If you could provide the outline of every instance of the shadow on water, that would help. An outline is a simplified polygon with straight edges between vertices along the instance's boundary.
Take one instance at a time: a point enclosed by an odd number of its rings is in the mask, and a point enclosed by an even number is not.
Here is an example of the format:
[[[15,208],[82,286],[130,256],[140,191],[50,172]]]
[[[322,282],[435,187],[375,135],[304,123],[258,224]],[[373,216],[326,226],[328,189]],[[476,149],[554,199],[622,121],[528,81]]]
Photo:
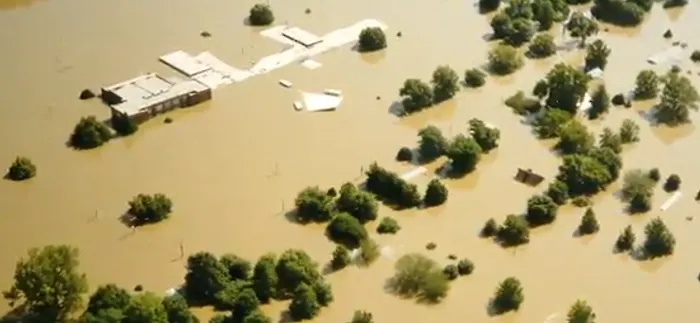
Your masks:
[[[406,115],[403,105],[400,101],[393,101],[390,105],[388,109],[388,112],[393,115],[397,117],[402,117]]]
[[[289,323],[294,322],[289,312],[289,311],[284,310],[286,311],[281,312],[280,315],[278,322],[279,323]]]
[[[386,51],[384,50],[379,50],[381,51],[369,52],[360,52],[359,56],[363,62],[372,65],[376,64],[384,60],[386,56]]]

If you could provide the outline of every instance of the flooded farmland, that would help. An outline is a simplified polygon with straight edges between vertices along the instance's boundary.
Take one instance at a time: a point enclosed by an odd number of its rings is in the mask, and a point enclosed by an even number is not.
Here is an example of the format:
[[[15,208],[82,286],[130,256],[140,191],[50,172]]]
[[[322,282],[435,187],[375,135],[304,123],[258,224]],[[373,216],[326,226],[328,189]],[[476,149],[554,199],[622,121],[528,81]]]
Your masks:
[[[62,243],[78,246],[91,287],[110,282],[129,288],[139,284],[158,293],[183,282],[185,262],[177,259],[181,242],[188,254],[203,250],[219,254],[230,251],[253,261],[266,252],[302,248],[322,264],[329,261],[334,246],[324,235],[322,226],[292,224],[283,214],[292,207],[296,194],[306,186],[337,187],[347,181],[360,182],[361,169],[374,161],[392,171],[403,172],[413,167],[393,161],[399,147],[416,145],[418,129],[431,124],[451,135],[466,131],[468,119],[479,118],[502,129],[500,147],[484,157],[477,171],[460,180],[445,180],[451,196],[445,206],[424,210],[395,211],[382,207],[379,216],[392,215],[403,228],[397,235],[375,237],[381,245],[390,246],[396,255],[419,250],[446,264],[448,253],[470,258],[477,265],[473,275],[453,282],[448,298],[436,306],[419,305],[388,294],[382,288],[393,272],[391,259],[381,259],[370,268],[353,268],[328,276],[336,299],[313,322],[346,322],[357,308],[372,312],[376,322],[541,322],[557,312],[561,323],[569,306],[578,298],[589,301],[601,322],[663,322],[669,315],[677,322],[694,322],[700,311],[692,302],[700,296],[698,247],[700,243],[700,222],[685,220],[700,208],[693,198],[700,187],[700,152],[693,149],[700,141],[700,134],[692,124],[672,129],[652,125],[639,113],[651,105],[641,102],[629,109],[614,107],[602,121],[583,121],[597,134],[606,126],[617,128],[627,117],[641,125],[641,141],[623,150],[624,169],[659,167],[663,178],[674,172],[682,177],[683,198],[665,213],[658,208],[670,194],[657,189],[650,213],[630,216],[624,212],[624,204],[612,194],[621,186],[619,182],[592,200],[602,229],[592,237],[573,237],[584,209],[564,206],[554,224],[533,230],[529,245],[507,250],[477,235],[484,221],[524,211],[528,197],[545,189],[527,187],[512,180],[517,168],[532,168],[551,181],[561,161],[550,150],[551,142],[540,141],[502,101],[518,90],[528,91],[559,60],[581,65],[584,51],[559,52],[560,58],[531,61],[510,77],[490,77],[483,88],[462,90],[455,98],[423,112],[400,119],[390,112],[405,78],[428,79],[435,67],[446,63],[459,72],[486,64],[490,16],[480,15],[472,2],[451,0],[426,2],[310,0],[270,1],[278,23],[294,25],[319,34],[371,17],[387,23],[388,48],[381,53],[361,54],[346,46],[314,58],[324,66],[312,71],[295,64],[215,91],[213,100],[196,107],[167,114],[175,121],[164,125],[162,116],[150,121],[131,137],[114,140],[93,151],[74,151],[64,145],[77,120],[86,115],[109,118],[109,109],[97,100],[80,101],[76,98],[83,88],[95,89],[148,72],[176,75],[156,58],[178,48],[193,53],[208,50],[233,66],[245,67],[255,60],[283,48],[242,23],[254,1],[200,1],[170,0],[130,1],[0,0],[0,39],[4,45],[0,62],[0,162],[10,164],[17,154],[30,157],[38,167],[37,177],[25,182],[0,181],[0,287],[10,287],[15,263],[30,247]],[[691,49],[700,49],[697,33],[700,5],[693,1],[683,9],[664,10],[657,4],[640,28],[630,29],[612,28],[597,35],[613,49],[603,78],[610,94],[631,90],[639,69],[650,68],[645,59],[671,44],[661,36],[667,28]],[[652,261],[638,261],[611,251],[621,229],[631,223],[640,240],[645,223],[660,215],[674,233],[678,244],[674,256]],[[127,210],[127,201],[138,193],[166,193],[175,203],[170,220],[133,231],[117,220]],[[345,98],[339,111],[313,114],[295,112],[291,106],[298,94],[277,85],[279,79],[291,80],[298,89],[317,91],[327,88],[342,89]],[[492,318],[485,308],[499,280],[515,275],[524,283],[525,301],[519,312]],[[700,66],[685,58],[680,66],[697,87],[700,83]],[[276,303],[263,308],[276,322],[287,304]],[[423,191],[432,174],[413,179]],[[432,241],[439,247],[425,252],[425,244]],[[204,29],[213,35],[209,38],[199,37]],[[212,313],[197,310],[203,319]],[[662,73],[670,66],[654,66]],[[551,31],[559,36],[559,25]]]

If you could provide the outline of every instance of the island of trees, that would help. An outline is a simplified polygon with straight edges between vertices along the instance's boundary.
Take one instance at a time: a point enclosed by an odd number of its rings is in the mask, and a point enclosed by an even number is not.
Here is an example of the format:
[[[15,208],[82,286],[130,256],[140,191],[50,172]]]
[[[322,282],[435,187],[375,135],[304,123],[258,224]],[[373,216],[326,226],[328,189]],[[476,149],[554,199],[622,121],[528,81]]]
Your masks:
[[[29,158],[21,156],[17,156],[8,169],[5,178],[10,180],[17,181],[22,181],[27,180],[35,176],[37,172],[37,168],[33,162]]]

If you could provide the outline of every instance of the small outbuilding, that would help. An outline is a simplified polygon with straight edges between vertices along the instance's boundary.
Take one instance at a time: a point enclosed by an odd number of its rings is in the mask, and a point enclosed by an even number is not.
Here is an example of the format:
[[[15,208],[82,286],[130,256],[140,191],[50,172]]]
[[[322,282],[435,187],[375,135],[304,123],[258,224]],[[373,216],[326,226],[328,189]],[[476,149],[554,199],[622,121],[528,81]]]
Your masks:
[[[515,176],[515,180],[522,183],[533,187],[537,186],[544,181],[544,177],[534,172],[530,169],[525,170],[519,167]]]

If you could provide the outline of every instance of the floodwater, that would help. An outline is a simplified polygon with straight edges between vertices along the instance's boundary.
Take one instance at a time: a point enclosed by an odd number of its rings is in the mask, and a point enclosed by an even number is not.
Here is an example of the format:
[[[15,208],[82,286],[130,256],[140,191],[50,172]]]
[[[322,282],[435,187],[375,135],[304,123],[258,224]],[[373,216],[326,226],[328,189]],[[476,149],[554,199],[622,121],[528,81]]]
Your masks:
[[[194,53],[207,49],[234,66],[247,66],[252,60],[282,49],[242,23],[253,1],[196,1],[174,0],[122,1],[0,1],[0,40],[4,44],[0,64],[0,161],[9,165],[16,155],[30,156],[39,167],[38,177],[24,183],[0,181],[0,286],[10,286],[15,262],[31,247],[61,242],[81,248],[81,268],[87,272],[92,286],[112,282],[128,287],[140,284],[157,293],[182,282],[184,269],[178,253],[181,241],[189,254],[203,249],[216,253],[233,252],[253,260],[264,252],[303,247],[322,264],[329,260],[333,248],[317,225],[301,226],[287,222],[282,212],[291,208],[295,194],[307,185],[327,187],[358,180],[362,166],[374,161],[399,173],[411,169],[392,160],[400,146],[414,146],[418,128],[432,123],[452,135],[465,130],[467,120],[476,117],[502,128],[501,148],[484,157],[478,171],[461,180],[447,181],[451,198],[443,208],[398,212],[382,208],[381,214],[395,216],[403,228],[398,235],[377,237],[380,244],[392,246],[396,254],[423,250],[426,242],[434,241],[439,247],[427,253],[446,264],[448,253],[472,259],[477,266],[474,275],[454,281],[449,297],[437,306],[424,306],[383,293],[383,283],[392,273],[392,261],[383,259],[368,269],[354,268],[329,276],[337,300],[314,321],[339,322],[349,319],[356,308],[373,312],[377,322],[450,322],[464,320],[483,322],[541,322],[553,313],[551,322],[560,322],[570,304],[580,297],[593,305],[601,322],[664,322],[669,315],[677,322],[693,322],[700,314],[700,308],[693,303],[700,295],[697,278],[700,267],[697,251],[700,223],[685,220],[699,208],[693,198],[700,187],[700,154],[695,153],[700,134],[691,126],[674,129],[653,127],[641,115],[643,103],[630,109],[615,108],[603,121],[589,123],[597,133],[605,126],[617,127],[627,117],[641,124],[641,142],[624,151],[625,169],[659,167],[664,177],[673,172],[681,175],[683,198],[664,214],[657,209],[669,195],[658,189],[651,213],[629,217],[613,194],[618,185],[594,200],[602,231],[588,239],[571,236],[584,210],[566,207],[555,224],[533,232],[530,245],[509,251],[476,236],[487,218],[503,219],[507,214],[522,212],[527,198],[545,188],[528,188],[511,180],[517,167],[532,168],[551,179],[559,163],[548,142],[541,142],[500,102],[516,90],[529,90],[558,59],[530,62],[514,76],[490,80],[479,90],[465,89],[453,100],[425,112],[401,119],[389,113],[403,79],[417,77],[427,80],[435,66],[448,63],[462,74],[465,69],[484,64],[490,45],[482,38],[489,33],[488,17],[479,15],[471,2],[452,0],[423,2],[311,0],[271,1],[279,22],[296,25],[319,34],[371,17],[388,23],[389,48],[382,53],[361,56],[348,46],[315,58],[325,66],[313,71],[294,65],[215,91],[214,100],[196,108],[172,113],[173,124],[163,124],[163,116],[150,122],[131,138],[116,140],[94,151],[76,152],[63,145],[80,116],[108,117],[108,110],[99,101],[79,101],[77,97],[82,88],[97,88],[149,71],[176,74],[156,61],[159,55],[178,49]],[[648,56],[670,44],[660,36],[670,27],[678,40],[690,43],[689,50],[700,47],[696,29],[700,6],[693,1],[687,8],[666,12],[657,5],[643,26],[633,30],[612,29],[599,35],[613,48],[605,78],[611,94],[628,90]],[[661,215],[677,237],[677,253],[671,257],[650,263],[611,253],[615,238],[625,225],[633,224],[641,241],[644,223]],[[130,198],[141,193],[165,193],[174,200],[175,210],[170,220],[132,232],[118,221]],[[346,97],[340,110],[328,113],[296,113],[291,107],[297,93],[277,86],[277,79],[288,79],[302,90],[341,89]],[[490,318],[485,307],[498,281],[516,275],[524,284],[526,299],[521,312]],[[697,85],[699,68],[686,60],[682,66]],[[277,320],[286,304],[266,306],[266,312]],[[560,53],[566,62],[581,63],[581,52]],[[414,179],[424,189],[429,176]],[[212,38],[200,38],[203,29],[212,33]]]

